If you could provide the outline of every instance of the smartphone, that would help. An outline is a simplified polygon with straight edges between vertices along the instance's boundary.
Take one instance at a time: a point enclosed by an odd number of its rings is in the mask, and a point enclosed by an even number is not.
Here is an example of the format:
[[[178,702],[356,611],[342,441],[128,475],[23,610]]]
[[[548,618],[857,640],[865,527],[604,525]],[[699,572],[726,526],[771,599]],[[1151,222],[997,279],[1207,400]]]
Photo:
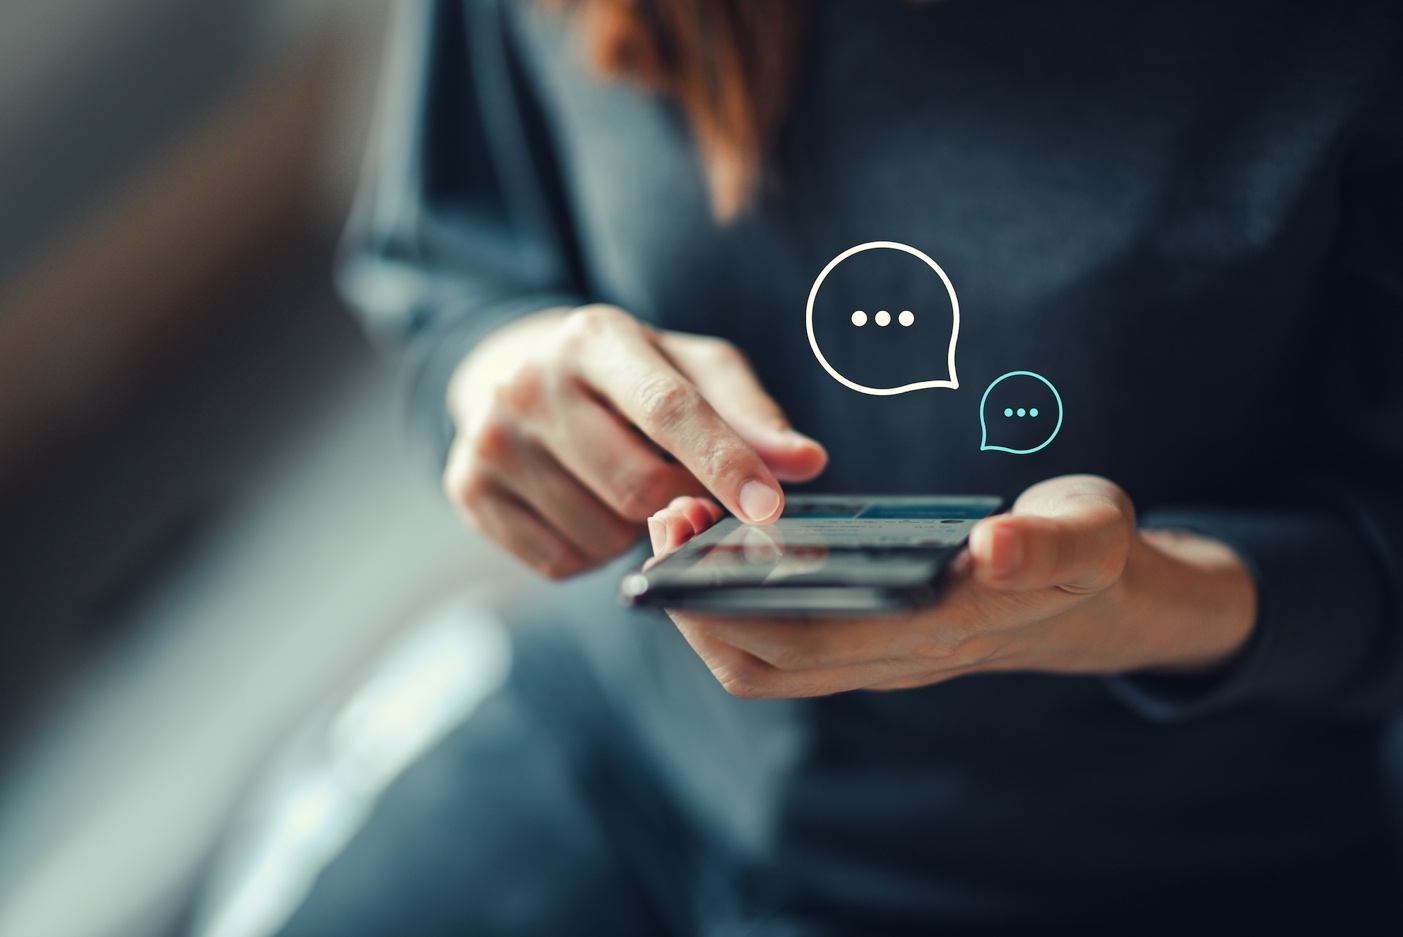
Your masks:
[[[859,495],[790,495],[780,519],[762,528],[728,516],[671,554],[651,560],[622,579],[619,598],[624,605],[679,608],[734,613],[793,614],[833,613],[854,614],[901,611],[928,605],[936,600],[941,574],[965,542],[974,523],[1000,508],[1001,498],[984,495],[869,496]]]

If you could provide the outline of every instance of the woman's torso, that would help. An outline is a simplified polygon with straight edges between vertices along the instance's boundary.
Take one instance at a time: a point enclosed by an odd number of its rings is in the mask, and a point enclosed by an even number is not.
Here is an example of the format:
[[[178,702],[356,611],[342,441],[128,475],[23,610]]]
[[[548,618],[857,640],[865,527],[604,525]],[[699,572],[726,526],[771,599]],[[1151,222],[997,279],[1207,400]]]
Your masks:
[[[1016,492],[1039,479],[1070,472],[1099,472],[1127,488],[1141,509],[1184,503],[1243,504],[1298,470],[1348,460],[1330,393],[1327,355],[1338,321],[1332,307],[1345,212],[1342,177],[1386,74],[1400,19],[1386,4],[1319,5],[1313,10],[1268,3],[1046,3],[817,1],[804,72],[757,208],[725,227],[714,221],[683,119],[661,99],[591,79],[555,19],[534,12],[518,19],[520,54],[551,129],[590,293],[668,328],[721,335],[741,345],[798,427],[824,442],[833,458],[818,486],[832,490]],[[1372,724],[1252,705],[1180,724],[1154,724],[1129,711],[1096,679],[999,674],[895,694],[852,694],[793,707],[800,735],[771,810],[771,856],[812,900],[981,917],[990,907],[1044,915],[1104,902],[1135,907],[1160,894],[1326,869],[1372,854],[1384,837]],[[890,398],[860,394],[835,382],[814,359],[805,329],[805,301],[815,276],[840,250],[876,239],[912,244],[942,265],[960,298],[959,389],[929,389]],[[981,450],[980,395],[993,379],[1015,369],[1044,374],[1060,391],[1065,421],[1054,443],[1028,456]],[[686,738],[690,698],[720,689],[659,690],[657,677],[623,687],[659,739],[677,712],[667,750],[707,749],[707,738]],[[905,336],[880,349],[895,373],[944,369],[944,345]],[[686,656],[682,642],[654,635],[640,639]]]

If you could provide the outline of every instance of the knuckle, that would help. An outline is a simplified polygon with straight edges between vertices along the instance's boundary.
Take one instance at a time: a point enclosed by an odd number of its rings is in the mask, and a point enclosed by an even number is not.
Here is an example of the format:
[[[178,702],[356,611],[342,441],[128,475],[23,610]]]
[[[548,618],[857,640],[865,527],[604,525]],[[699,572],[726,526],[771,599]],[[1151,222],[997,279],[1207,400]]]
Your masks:
[[[589,342],[632,320],[626,313],[616,307],[604,304],[594,304],[577,308],[566,317],[562,324],[562,331],[567,343],[577,344]]]
[[[487,419],[475,432],[470,447],[471,461],[483,464],[504,464],[509,462],[513,456],[514,444],[512,430],[507,422],[496,419]]]
[[[719,676],[720,685],[732,696],[743,699],[763,699],[769,695],[762,681],[749,672],[730,672]]]
[[[545,402],[547,381],[546,368],[542,362],[532,359],[521,363],[511,377],[495,388],[494,407],[497,412],[503,412],[520,417],[535,415],[542,411]]]
[[[734,651],[721,667],[713,667],[713,673],[721,685],[730,695],[745,699],[759,699],[774,698],[782,694],[777,677],[776,670],[760,659],[744,652]]]
[[[1067,538],[1062,542],[1058,557],[1059,568],[1079,578],[1079,588],[1073,591],[1090,592],[1099,591],[1115,583],[1123,574],[1129,558],[1134,531],[1125,521],[1125,517],[1117,510],[1108,507],[1101,518],[1079,538]]]
[[[487,475],[481,472],[470,471],[458,480],[455,489],[452,493],[453,500],[475,520],[480,518],[487,503],[492,496],[492,486]]]
[[[475,452],[475,442],[460,440],[454,443],[441,479],[442,490],[449,500],[462,507],[478,502],[485,493],[487,479]]]
[[[1099,475],[1086,474],[1070,476],[1070,480],[1080,484],[1083,496],[1092,498],[1112,508],[1133,526],[1135,522],[1136,512],[1133,501],[1125,490],[1109,479]]]
[[[757,458],[751,450],[738,440],[717,440],[715,444],[706,449],[701,456],[702,470],[705,477],[709,479],[722,479],[734,475],[755,474],[746,470],[753,459]]]
[[[681,425],[697,412],[700,400],[698,392],[679,378],[665,374],[656,374],[641,382],[635,393],[640,417],[645,430],[668,430]]]
[[[1113,485],[1112,496],[1113,502],[1120,513],[1124,524],[1132,529],[1138,524],[1137,513],[1134,503],[1129,494],[1118,486]]]

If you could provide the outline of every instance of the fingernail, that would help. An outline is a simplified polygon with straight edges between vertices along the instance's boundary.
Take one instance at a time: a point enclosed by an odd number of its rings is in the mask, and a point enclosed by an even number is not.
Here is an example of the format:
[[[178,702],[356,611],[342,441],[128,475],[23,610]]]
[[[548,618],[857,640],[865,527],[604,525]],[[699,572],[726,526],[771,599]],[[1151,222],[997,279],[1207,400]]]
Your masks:
[[[656,517],[650,517],[647,521],[648,530],[652,548],[654,555],[660,554],[666,547],[666,526]]]
[[[992,572],[996,575],[1002,577],[1012,574],[1018,566],[1021,549],[1018,536],[1014,530],[1004,526],[997,526],[991,531],[989,552]]]
[[[743,484],[739,493],[739,501],[742,512],[750,522],[759,522],[767,520],[778,510],[781,498],[779,492],[764,483],[753,479]]]

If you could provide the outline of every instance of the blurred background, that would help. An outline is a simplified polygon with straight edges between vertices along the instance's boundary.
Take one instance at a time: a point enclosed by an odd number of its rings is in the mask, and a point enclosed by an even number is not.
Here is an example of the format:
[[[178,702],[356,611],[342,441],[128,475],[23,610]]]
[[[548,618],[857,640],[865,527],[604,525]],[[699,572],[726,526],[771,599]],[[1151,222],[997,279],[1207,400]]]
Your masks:
[[[3,0],[0,4],[0,669],[0,936],[255,934],[269,933],[391,777],[501,680],[508,648],[492,609],[499,595],[529,581],[521,571],[463,531],[439,495],[430,458],[406,439],[393,368],[370,349],[331,291],[332,257],[373,122],[377,70],[392,18],[389,0]]]

